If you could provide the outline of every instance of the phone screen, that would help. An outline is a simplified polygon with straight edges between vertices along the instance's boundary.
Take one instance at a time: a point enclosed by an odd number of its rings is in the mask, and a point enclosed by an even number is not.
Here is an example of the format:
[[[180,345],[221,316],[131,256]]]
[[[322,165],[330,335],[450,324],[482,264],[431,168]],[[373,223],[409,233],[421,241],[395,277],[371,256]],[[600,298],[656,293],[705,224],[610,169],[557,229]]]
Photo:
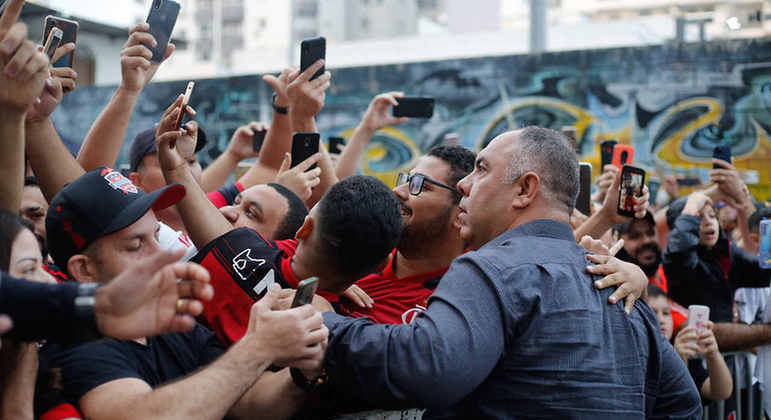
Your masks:
[[[621,176],[621,183],[619,187],[619,200],[617,209],[619,214],[623,215],[632,216],[634,212],[635,199],[642,195],[645,175],[645,171],[636,167],[624,165]]]
[[[397,98],[398,105],[392,107],[392,113],[394,117],[432,118],[434,110],[434,98],[426,97],[403,97],[401,98]]]

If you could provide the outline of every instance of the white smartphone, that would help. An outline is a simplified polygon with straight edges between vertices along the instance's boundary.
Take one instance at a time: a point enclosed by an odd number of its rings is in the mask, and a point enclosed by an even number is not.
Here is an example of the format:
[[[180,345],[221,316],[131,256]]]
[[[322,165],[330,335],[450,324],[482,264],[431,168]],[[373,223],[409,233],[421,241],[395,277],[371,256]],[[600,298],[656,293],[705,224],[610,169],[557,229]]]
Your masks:
[[[693,327],[699,330],[706,328],[707,324],[709,320],[710,308],[706,306],[702,305],[690,305],[688,308],[689,315],[688,316],[688,326]]]

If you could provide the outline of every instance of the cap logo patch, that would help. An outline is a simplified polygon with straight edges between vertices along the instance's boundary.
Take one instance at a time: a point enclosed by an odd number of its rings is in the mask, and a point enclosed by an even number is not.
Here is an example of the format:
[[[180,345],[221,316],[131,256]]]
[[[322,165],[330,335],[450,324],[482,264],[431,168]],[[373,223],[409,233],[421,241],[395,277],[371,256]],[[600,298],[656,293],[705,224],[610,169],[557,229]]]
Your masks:
[[[131,193],[136,194],[138,193],[138,189],[129,179],[125,177],[120,173],[116,171],[110,171],[103,175],[104,178],[112,188],[121,191],[125,194]]]

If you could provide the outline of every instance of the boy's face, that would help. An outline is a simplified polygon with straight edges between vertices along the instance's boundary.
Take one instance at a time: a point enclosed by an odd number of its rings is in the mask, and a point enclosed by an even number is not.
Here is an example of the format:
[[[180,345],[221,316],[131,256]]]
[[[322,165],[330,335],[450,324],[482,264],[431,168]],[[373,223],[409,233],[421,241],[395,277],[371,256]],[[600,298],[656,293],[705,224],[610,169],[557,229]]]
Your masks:
[[[700,239],[699,244],[709,248],[714,247],[718,240],[720,227],[714,208],[708,205],[701,210],[701,221],[699,231],[699,235]]]
[[[673,323],[670,305],[665,296],[656,296],[648,299],[648,303],[656,315],[663,335],[670,341],[673,333]]]

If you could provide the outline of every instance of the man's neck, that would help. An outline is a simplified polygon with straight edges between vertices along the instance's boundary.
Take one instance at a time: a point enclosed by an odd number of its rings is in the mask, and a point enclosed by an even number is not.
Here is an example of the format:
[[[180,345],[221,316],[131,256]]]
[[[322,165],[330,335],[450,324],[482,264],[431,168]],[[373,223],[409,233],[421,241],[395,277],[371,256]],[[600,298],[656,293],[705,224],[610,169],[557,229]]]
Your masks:
[[[463,245],[457,230],[454,230],[447,235],[427,246],[423,247],[423,250],[407,256],[398,249],[395,254],[394,268],[394,272],[398,278],[402,278],[432,272],[448,267],[454,259],[458,257],[464,250]]]

